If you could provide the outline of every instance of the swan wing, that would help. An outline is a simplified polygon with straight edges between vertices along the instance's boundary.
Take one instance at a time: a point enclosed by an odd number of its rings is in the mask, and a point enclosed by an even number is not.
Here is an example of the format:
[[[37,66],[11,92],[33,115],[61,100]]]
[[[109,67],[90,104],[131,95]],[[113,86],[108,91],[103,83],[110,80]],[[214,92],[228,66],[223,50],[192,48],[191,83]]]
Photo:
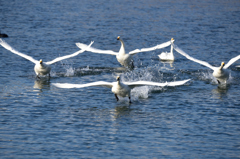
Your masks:
[[[171,41],[170,41],[163,43],[150,48],[143,48],[139,50],[139,49],[134,50],[130,52],[128,53],[132,55],[142,52],[146,52],[151,51],[158,49],[161,49],[169,46],[170,44],[171,46]]]
[[[13,53],[18,55],[36,64],[38,61],[34,59],[30,56],[26,55],[22,53],[21,53],[13,48],[7,43],[1,39],[0,40],[0,44],[6,49],[12,52]]]
[[[95,82],[84,84],[78,84],[62,83],[55,83],[51,84],[59,88],[81,88],[93,86],[100,86],[105,87],[112,88],[113,84],[113,83],[101,81],[97,81],[99,82]]]
[[[178,45],[172,44],[175,50],[179,53],[184,56],[188,59],[198,63],[205,66],[211,68],[209,69],[215,70],[213,69],[217,68],[204,61],[199,60],[194,58],[190,56],[177,46]]]
[[[230,60],[223,68],[226,69],[235,62],[240,59],[240,55],[239,55],[235,57]]]
[[[93,53],[108,54],[113,55],[117,55],[118,53],[111,50],[103,50],[97,49],[93,47],[88,47],[90,48],[86,49],[86,51],[93,52]],[[85,48],[87,45],[82,43],[76,43],[77,46],[81,49]]]
[[[167,86],[177,86],[182,85],[191,80],[189,79],[181,81],[169,82],[161,83],[148,81],[144,81],[130,82],[125,82],[124,84],[128,85],[131,89],[132,88],[136,87],[149,85],[150,86],[158,86],[162,87]]]
[[[182,85],[191,80],[192,79],[186,79],[188,80],[176,81],[172,82],[168,82],[168,85],[166,86],[178,86]]]
[[[86,45],[86,47],[82,48],[83,49],[72,54],[60,57],[57,58],[51,61],[45,63],[49,65],[50,65],[59,61],[73,57],[78,55],[78,54],[82,53],[88,49],[94,42],[93,40],[89,45]]]
[[[152,86],[158,86],[162,87],[167,86],[167,82],[165,83],[160,83],[148,81],[138,81],[134,82],[125,82],[123,83],[127,85],[131,88],[143,86],[147,86],[145,85]]]

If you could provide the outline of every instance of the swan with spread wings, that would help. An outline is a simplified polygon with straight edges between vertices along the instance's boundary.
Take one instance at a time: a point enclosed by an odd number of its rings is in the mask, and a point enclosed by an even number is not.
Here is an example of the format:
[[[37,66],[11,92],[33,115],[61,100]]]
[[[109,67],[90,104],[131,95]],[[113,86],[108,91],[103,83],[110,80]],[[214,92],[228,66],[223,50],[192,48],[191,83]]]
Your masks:
[[[34,63],[35,65],[34,70],[38,78],[41,78],[38,76],[42,75],[46,75],[48,74],[50,78],[50,73],[51,69],[50,65],[59,61],[70,58],[76,56],[81,53],[82,53],[94,43],[92,42],[87,46],[81,50],[69,55],[64,56],[60,57],[57,58],[51,61],[45,62],[44,63],[42,59],[38,61],[33,58],[32,57],[22,53],[16,50],[7,43],[1,39],[0,40],[0,45],[1,45],[6,49],[12,52],[13,53],[18,55]]]
[[[226,84],[228,79],[229,79],[229,72],[228,67],[238,60],[240,59],[240,55],[237,56],[233,58],[226,64],[223,62],[222,62],[220,67],[215,67],[204,61],[199,60],[194,58],[190,56],[177,46],[178,45],[173,44],[174,49],[179,53],[184,56],[188,59],[205,66],[208,67],[213,70],[213,75],[217,80],[219,85],[220,84]]]
[[[121,42],[121,46],[119,52],[117,52],[110,50],[103,50],[97,49],[93,47],[88,48],[86,51],[92,52],[94,53],[107,54],[116,56],[117,59],[120,64],[125,67],[133,68],[134,66],[133,62],[133,58],[132,56],[138,53],[143,52],[153,51],[154,50],[163,48],[168,46],[171,45],[171,41],[166,42],[155,46],[150,48],[134,49],[136,50],[131,51],[128,53],[125,52],[125,45],[122,39],[118,35],[117,40],[119,40]],[[77,46],[82,49],[86,47],[86,44],[80,43],[76,43]]]
[[[120,76],[119,76],[116,78],[117,82],[109,82],[101,81],[84,84],[78,84],[60,83],[53,83],[54,86],[61,88],[81,88],[93,86],[100,86],[104,87],[111,88],[111,91],[114,93],[117,100],[117,101],[119,100],[118,96],[125,97],[129,97],[129,101],[131,104],[131,89],[136,88],[134,87],[147,86],[145,85],[152,86],[158,86],[162,87],[167,86],[179,86],[184,84],[190,80],[190,79],[185,80],[181,81],[169,82],[162,83],[147,81],[126,82],[121,82],[120,80]]]

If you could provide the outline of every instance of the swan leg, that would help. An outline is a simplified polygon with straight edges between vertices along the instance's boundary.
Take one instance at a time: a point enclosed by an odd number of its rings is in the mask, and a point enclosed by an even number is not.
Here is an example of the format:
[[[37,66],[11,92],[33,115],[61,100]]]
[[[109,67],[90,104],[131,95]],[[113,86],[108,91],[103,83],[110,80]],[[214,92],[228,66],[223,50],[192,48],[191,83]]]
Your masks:
[[[131,64],[131,69],[134,69],[134,63],[132,59]]]
[[[115,94],[116,100],[119,101],[119,99],[117,95],[118,94]]]
[[[41,79],[38,74],[37,74],[36,78],[39,79]]]

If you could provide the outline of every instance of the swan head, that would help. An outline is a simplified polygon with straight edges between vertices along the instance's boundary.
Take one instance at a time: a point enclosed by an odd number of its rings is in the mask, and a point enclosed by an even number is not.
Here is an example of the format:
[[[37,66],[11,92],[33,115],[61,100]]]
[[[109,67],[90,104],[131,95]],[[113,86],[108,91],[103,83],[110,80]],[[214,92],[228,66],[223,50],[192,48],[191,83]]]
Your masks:
[[[171,39],[172,44],[175,40],[174,38],[171,38]]]
[[[225,63],[223,61],[221,64],[221,68],[225,66]]]
[[[222,62],[220,67],[219,68],[221,71],[222,69],[225,65],[225,64],[226,63]]]
[[[120,76],[117,76],[116,80],[119,81],[120,81]]]
[[[40,64],[42,64],[42,58],[40,61]]]
[[[120,36],[119,37],[118,35],[117,40],[120,40]]]

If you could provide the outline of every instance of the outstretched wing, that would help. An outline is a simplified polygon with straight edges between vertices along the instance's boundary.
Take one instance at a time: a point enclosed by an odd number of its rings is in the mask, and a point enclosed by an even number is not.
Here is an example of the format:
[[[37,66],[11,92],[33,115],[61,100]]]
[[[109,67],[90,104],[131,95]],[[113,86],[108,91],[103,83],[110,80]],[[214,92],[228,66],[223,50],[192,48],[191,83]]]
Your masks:
[[[145,85],[152,86],[158,86],[162,87],[167,86],[168,83],[167,82],[165,83],[160,83],[148,81],[138,81],[134,82],[125,82],[123,83],[127,85],[131,88],[142,86],[147,86]]]
[[[50,65],[59,61],[73,57],[78,55],[79,54],[84,52],[85,50],[86,52],[86,48],[87,49],[95,42],[93,41],[88,45],[85,46],[87,47],[81,48],[83,49],[72,54],[61,57],[59,57],[51,61],[47,62],[45,63],[49,65]]]
[[[26,55],[22,53],[21,53],[13,48],[7,43],[1,39],[0,40],[0,44],[6,49],[12,52],[13,53],[18,55],[36,64],[38,61],[34,59],[30,56]]]
[[[113,83],[101,81],[96,82],[84,84],[77,84],[61,83],[53,83],[54,86],[61,88],[81,88],[93,86],[100,86],[105,87],[112,88],[113,84]]]
[[[191,80],[192,79],[186,79],[188,80],[176,81],[172,82],[168,82],[168,85],[166,86],[178,86],[182,85]]]
[[[209,69],[215,70],[213,69],[217,68],[204,61],[199,60],[194,58],[190,56],[178,47],[177,45],[173,44],[172,44],[175,50],[179,53],[184,56],[188,59],[198,63],[205,66],[211,68]]]
[[[159,83],[157,82],[145,81],[129,82],[125,82],[124,84],[128,85],[131,89],[132,88],[136,87],[149,85],[150,86],[158,86],[162,87],[167,86],[177,86],[182,85],[189,81],[190,79],[186,80],[180,81],[171,82]]]
[[[226,69],[235,62],[240,59],[240,55],[239,55],[235,57],[230,60],[223,68]]]
[[[91,47],[85,50],[90,52],[104,54],[117,55],[118,53],[119,52],[115,52],[111,50],[103,50],[97,49],[93,47]],[[87,45],[82,43],[76,43],[77,46],[81,49],[85,48]]]
[[[161,49],[169,46],[170,44],[171,46],[171,41],[169,41],[164,43],[163,43],[153,47],[149,48],[143,48],[139,50],[139,49],[134,50],[130,52],[128,53],[132,55],[142,52],[146,52],[151,51],[158,49]]]

